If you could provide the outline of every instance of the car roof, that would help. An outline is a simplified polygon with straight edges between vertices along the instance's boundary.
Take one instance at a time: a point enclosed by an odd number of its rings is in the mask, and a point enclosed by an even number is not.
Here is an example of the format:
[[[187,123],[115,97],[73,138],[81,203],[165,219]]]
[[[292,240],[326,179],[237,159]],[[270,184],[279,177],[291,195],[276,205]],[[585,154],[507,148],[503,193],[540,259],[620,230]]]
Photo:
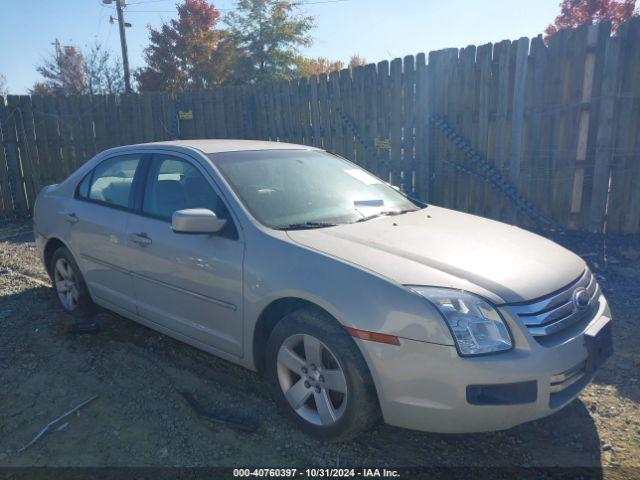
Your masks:
[[[303,145],[279,142],[251,140],[223,139],[195,139],[193,140],[177,140],[138,144],[136,147],[151,147],[172,146],[193,148],[199,150],[204,154],[225,152],[242,151],[269,150],[298,150],[302,149],[311,150],[318,150],[317,148]]]

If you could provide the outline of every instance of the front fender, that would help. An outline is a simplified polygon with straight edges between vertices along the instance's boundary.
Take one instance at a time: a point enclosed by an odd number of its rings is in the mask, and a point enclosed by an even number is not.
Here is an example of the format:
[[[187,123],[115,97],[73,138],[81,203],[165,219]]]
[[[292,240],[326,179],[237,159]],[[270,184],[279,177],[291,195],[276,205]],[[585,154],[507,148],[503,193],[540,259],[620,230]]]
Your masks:
[[[421,296],[394,282],[375,273],[289,241],[285,235],[280,236],[278,231],[273,235],[255,231],[249,233],[246,244],[244,272],[245,332],[253,332],[259,315],[270,303],[279,298],[290,297],[299,298],[315,304],[327,311],[345,326],[426,342],[447,345],[454,345],[451,335],[436,309]],[[252,335],[246,335],[247,347],[253,343]],[[250,353],[251,347],[244,350]]]

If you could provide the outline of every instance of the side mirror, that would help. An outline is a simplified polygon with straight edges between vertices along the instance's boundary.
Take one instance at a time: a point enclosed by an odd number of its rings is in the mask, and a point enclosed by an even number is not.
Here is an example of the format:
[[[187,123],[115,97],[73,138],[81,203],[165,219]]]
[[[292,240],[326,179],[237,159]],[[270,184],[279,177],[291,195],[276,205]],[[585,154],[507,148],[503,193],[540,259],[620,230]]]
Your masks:
[[[220,231],[226,223],[226,220],[218,218],[215,213],[208,209],[201,208],[197,209],[189,209],[179,210],[173,213],[172,220],[172,228],[175,233],[190,233],[211,234]]]

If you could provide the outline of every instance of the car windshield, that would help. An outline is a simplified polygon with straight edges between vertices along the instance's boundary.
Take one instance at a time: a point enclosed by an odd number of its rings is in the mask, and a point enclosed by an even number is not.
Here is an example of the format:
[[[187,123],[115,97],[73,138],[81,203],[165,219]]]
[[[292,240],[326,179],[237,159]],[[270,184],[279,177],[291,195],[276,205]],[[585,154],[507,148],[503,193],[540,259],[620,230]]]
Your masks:
[[[307,150],[264,150],[218,153],[209,155],[246,207],[258,221],[267,226],[278,229],[320,228],[340,224],[367,220],[384,215],[395,215],[422,208],[388,185],[354,164],[326,152]]]

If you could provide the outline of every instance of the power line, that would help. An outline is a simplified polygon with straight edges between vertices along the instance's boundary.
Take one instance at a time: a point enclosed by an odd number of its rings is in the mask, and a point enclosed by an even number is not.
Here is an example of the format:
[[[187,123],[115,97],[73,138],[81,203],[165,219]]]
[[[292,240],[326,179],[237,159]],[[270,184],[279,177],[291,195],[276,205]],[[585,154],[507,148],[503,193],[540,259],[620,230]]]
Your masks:
[[[144,0],[142,1],[130,2],[126,4],[129,5],[136,5],[154,3],[160,3],[171,2],[175,2],[175,0]]]
[[[174,10],[127,10],[127,13],[175,13],[178,11]]]
[[[310,1],[292,2],[292,5],[296,6],[301,5],[308,5],[323,4],[338,3],[342,3],[352,1],[350,0],[320,0],[316,1]]]
[[[113,29],[113,25],[111,24],[110,23],[105,44],[109,44],[112,35]]]
[[[323,4],[344,3],[352,0],[320,0],[306,1],[302,1],[296,2],[295,1],[291,2],[291,6],[299,6],[314,5]],[[131,10],[127,9],[127,13],[176,13],[176,10]],[[152,3],[158,3],[172,1],[176,0],[142,0],[144,1],[132,2],[128,3],[127,6],[134,5],[142,5]],[[222,8],[214,7],[219,11],[232,11],[236,8]]]
[[[177,10],[127,10],[127,13],[177,13]],[[214,8],[218,11],[232,11],[236,9],[232,8],[216,8],[218,7]]]

